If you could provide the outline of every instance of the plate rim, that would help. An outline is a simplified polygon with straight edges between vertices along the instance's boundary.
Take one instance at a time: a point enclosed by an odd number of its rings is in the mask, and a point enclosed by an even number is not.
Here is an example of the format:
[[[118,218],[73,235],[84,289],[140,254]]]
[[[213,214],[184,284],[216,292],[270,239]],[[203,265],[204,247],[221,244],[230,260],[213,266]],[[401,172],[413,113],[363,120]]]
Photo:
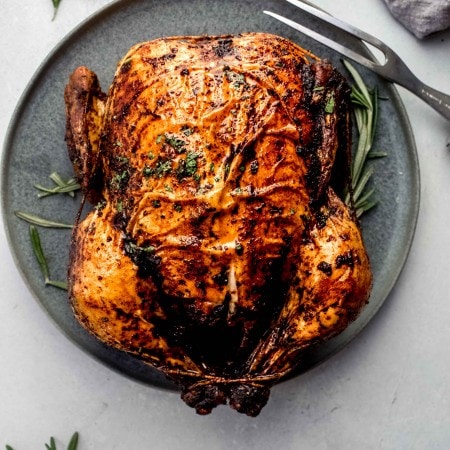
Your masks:
[[[70,44],[84,29],[95,26],[97,21],[101,21],[104,14],[113,15],[114,10],[129,7],[134,1],[139,2],[143,0],[115,0],[97,9],[76,25],[58,41],[37,66],[18,99],[9,120],[2,147],[0,162],[1,185],[0,189],[2,220],[9,251],[14,261],[15,265],[30,293],[39,306],[68,340],[96,361],[119,374],[135,381],[158,389],[169,390],[174,389],[162,383],[150,383],[121,370],[87,349],[79,342],[58,322],[50,311],[46,308],[20,261],[20,256],[12,236],[8,212],[12,213],[7,205],[7,170],[12,153],[11,149],[14,138],[15,132],[20,122],[20,117],[27,104],[27,99],[32,95],[34,87],[37,83],[45,70],[64,48]],[[397,255],[395,260],[399,262],[399,268],[388,284],[382,286],[383,298],[365,319],[359,321],[359,330],[335,348],[329,356],[321,359],[302,370],[301,374],[306,373],[342,351],[346,347],[365,329],[388,299],[403,272],[413,244],[419,216],[421,196],[421,182],[419,160],[416,143],[410,120],[400,95],[395,85],[385,80],[385,88],[389,91],[390,99],[395,100],[397,116],[402,128],[411,165],[414,170],[410,173],[411,185],[415,188],[409,205],[407,217],[411,222],[408,232],[401,237],[405,245]],[[375,58],[371,50],[366,49],[371,58]]]

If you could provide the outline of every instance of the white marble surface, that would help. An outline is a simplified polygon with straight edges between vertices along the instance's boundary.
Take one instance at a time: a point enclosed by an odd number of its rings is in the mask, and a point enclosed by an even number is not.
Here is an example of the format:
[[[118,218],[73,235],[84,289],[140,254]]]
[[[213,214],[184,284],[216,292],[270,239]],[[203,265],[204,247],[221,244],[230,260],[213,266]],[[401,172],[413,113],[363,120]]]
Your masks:
[[[33,299],[12,260],[3,227],[0,228],[0,331],[0,449],[8,443],[18,450],[43,448],[50,435],[55,435],[61,449],[76,429],[81,435],[79,450],[96,449],[259,449],[450,449],[450,285],[449,266],[450,240],[450,148],[446,147],[450,131],[450,124],[409,93],[399,89],[410,117],[418,148],[422,181],[420,212],[415,239],[403,273],[388,300],[372,322],[345,350],[305,375],[273,389],[271,400],[258,418],[250,419],[222,406],[207,418],[198,416],[178,399],[177,394],[160,391],[137,383],[112,372],[85,354],[65,338]],[[62,37],[87,16],[106,4],[108,0],[63,0],[56,20],[52,22],[51,0],[2,0],[0,51],[0,83],[2,94],[0,105],[0,142],[4,140],[7,126],[20,94],[43,59]],[[431,85],[450,93],[450,33],[446,32],[422,42],[403,29],[389,14],[383,0],[316,0],[318,5],[377,36],[397,50],[416,74]]]

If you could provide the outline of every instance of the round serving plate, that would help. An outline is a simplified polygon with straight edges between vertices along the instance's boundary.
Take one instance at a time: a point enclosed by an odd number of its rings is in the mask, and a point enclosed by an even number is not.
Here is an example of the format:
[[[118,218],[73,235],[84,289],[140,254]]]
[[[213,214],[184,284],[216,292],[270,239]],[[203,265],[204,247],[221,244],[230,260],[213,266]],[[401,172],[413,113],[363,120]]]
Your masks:
[[[54,196],[38,200],[34,183],[45,184],[51,172],[56,171],[67,178],[73,174],[64,140],[65,124],[64,88],[70,74],[78,65],[85,65],[97,73],[104,91],[108,88],[119,60],[133,44],[160,37],[178,35],[215,35],[255,31],[262,31],[286,37],[319,56],[330,60],[345,74],[340,55],[263,14],[262,10],[270,10],[302,22],[313,29],[318,27],[316,20],[282,0],[123,0],[112,3],[85,21],[59,43],[35,73],[19,102],[7,133],[2,162],[2,197],[4,221],[11,250],[19,269],[36,299],[69,338],[89,354],[123,374],[154,386],[173,388],[173,384],[157,371],[134,357],[107,347],[85,331],[74,318],[65,291],[45,286],[28,237],[28,224],[14,216],[14,210],[24,211],[63,222],[74,223],[81,197]],[[375,171],[372,182],[379,200],[379,205],[362,218],[362,228],[374,275],[374,284],[370,301],[358,319],[340,335],[308,352],[298,372],[303,372],[325,360],[349,343],[364,328],[387,298],[403,267],[413,238],[419,205],[419,173],[416,149],[405,110],[394,87],[362,68],[358,68],[367,85],[379,87],[380,99],[378,133],[373,148],[388,152],[387,157],[374,161]],[[52,279],[66,278],[70,230],[42,229],[40,233],[43,247],[49,263]],[[334,30],[325,30],[322,24],[320,30],[351,48],[362,49],[362,44]]]

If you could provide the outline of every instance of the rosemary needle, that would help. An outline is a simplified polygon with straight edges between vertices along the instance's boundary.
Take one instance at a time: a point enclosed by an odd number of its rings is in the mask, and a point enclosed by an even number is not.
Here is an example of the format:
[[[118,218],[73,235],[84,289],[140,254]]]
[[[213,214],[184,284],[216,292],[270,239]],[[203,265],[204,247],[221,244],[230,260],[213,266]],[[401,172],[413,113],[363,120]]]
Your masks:
[[[50,439],[50,445],[46,444],[45,445],[47,450],[57,450],[55,440],[52,436]]]
[[[50,275],[48,264],[42,248],[40,237],[38,231],[34,225],[30,225],[29,230],[32,247],[40,268],[43,275],[45,284],[50,285],[56,287],[60,289],[67,290],[67,284],[63,282],[51,280]]]
[[[78,445],[78,440],[79,436],[78,432],[75,432],[72,437],[68,445],[68,446],[67,450],[76,450]]]
[[[47,197],[48,196],[58,194],[67,194],[73,198],[75,197],[75,191],[79,190],[81,187],[75,178],[71,178],[65,181],[57,172],[52,172],[49,177],[55,184],[55,187],[47,187],[40,184],[35,184],[34,187],[41,191],[38,195],[39,198]]]
[[[67,193],[72,197],[74,197],[74,191],[80,189],[81,187],[80,185],[75,178],[71,178],[66,181],[56,172],[52,172],[49,177],[60,189]]]
[[[46,219],[36,215],[20,211],[15,211],[15,215],[19,218],[31,224],[43,227],[50,228],[65,228],[69,229],[73,228],[73,225],[54,221]]]
[[[61,2],[61,0],[52,0],[53,5],[54,9],[54,13],[52,19],[53,20],[55,19],[58,11],[59,6]]]
[[[67,450],[77,450],[78,444],[79,435],[78,432],[75,432],[72,437],[68,445]],[[45,443],[46,450],[57,450],[56,443],[54,437],[50,437],[50,442],[49,444]],[[6,445],[6,450],[14,450],[10,445]]]

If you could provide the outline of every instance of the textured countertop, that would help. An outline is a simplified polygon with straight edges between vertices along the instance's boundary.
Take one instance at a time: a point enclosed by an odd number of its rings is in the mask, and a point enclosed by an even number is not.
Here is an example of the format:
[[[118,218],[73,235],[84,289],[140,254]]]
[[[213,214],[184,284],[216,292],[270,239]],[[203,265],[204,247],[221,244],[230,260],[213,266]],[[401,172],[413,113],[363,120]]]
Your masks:
[[[53,435],[62,450],[74,431],[80,432],[79,450],[99,449],[274,449],[450,449],[450,279],[448,266],[450,250],[450,147],[446,145],[450,136],[450,124],[411,94],[399,88],[415,134],[421,171],[421,204],[415,238],[403,272],[383,307],[361,334],[342,351],[306,374],[274,388],[268,405],[256,419],[245,417],[225,407],[220,407],[207,417],[198,416],[180,401],[177,394],[145,386],[115,373],[90,357],[68,340],[48,317],[29,292],[14,263],[7,243],[4,228],[0,226],[0,405],[0,449],[9,443],[16,450],[39,449]],[[1,91],[0,114],[0,142],[4,141],[7,127],[20,95],[44,58],[59,41],[80,22],[106,4],[108,0],[62,0],[56,20],[52,21],[52,0],[3,0],[0,18]],[[395,49],[414,72],[429,85],[450,93],[450,32],[441,33],[421,42],[392,19],[383,0],[316,0],[317,5],[373,34]]]

